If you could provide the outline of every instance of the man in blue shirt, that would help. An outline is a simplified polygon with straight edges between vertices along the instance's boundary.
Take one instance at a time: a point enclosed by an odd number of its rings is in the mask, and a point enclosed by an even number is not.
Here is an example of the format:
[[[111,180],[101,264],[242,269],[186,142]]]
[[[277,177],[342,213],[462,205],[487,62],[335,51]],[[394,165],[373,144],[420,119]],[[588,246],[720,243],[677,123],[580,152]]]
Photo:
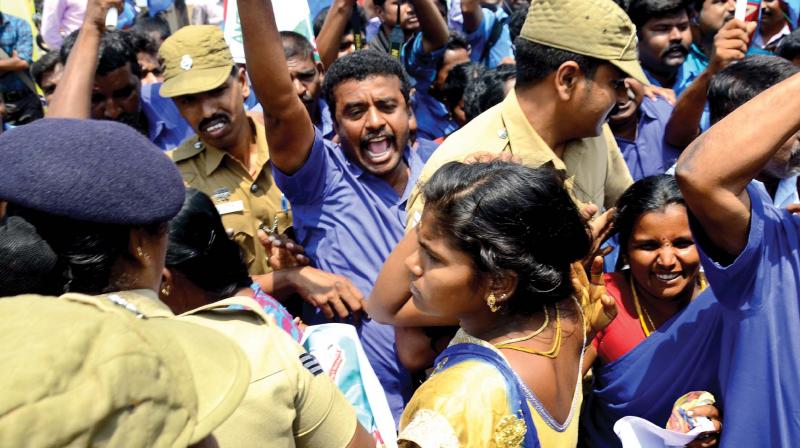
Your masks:
[[[717,123],[687,148],[679,161],[676,172],[685,200],[693,215],[693,232],[701,253],[701,260],[710,285],[722,308],[723,329],[720,344],[720,380],[725,429],[722,433],[721,446],[793,446],[800,438],[800,401],[796,400],[800,392],[800,308],[800,217],[774,207],[764,189],[751,182],[787,143],[787,137],[796,140],[800,127],[800,76],[795,75],[764,92]]]
[[[341,146],[325,140],[313,125],[307,110],[294,91],[288,71],[274,69],[286,64],[271,4],[260,0],[240,0],[239,5],[247,60],[254,88],[264,109],[270,157],[276,182],[292,205],[294,224],[298,239],[316,266],[347,277],[365,294],[369,294],[382,264],[404,233],[405,204],[423,164],[408,145],[410,109],[408,101],[410,87],[399,61],[372,50],[360,51],[337,60],[327,71],[322,91],[330,107]],[[399,362],[395,349],[393,328],[368,319],[357,327],[368,358],[383,386],[394,415],[399,416],[410,393],[410,378]],[[422,36],[421,44],[425,52],[445,46],[447,35],[446,31]],[[421,22],[439,16],[432,0],[413,0]],[[307,310],[306,321],[312,324],[323,320],[317,310]],[[346,313],[347,303],[333,303],[334,307]]]
[[[99,56],[96,72],[88,72],[91,67],[83,64],[75,67],[86,72],[81,79],[92,79],[92,84],[67,86],[59,83],[59,88],[83,89],[86,96],[91,96],[91,118],[122,122],[138,130],[163,150],[169,150],[179,146],[182,141],[195,133],[182,117],[172,101],[159,95],[160,83],[142,85],[139,77],[140,67],[130,33],[114,30],[105,31],[97,44],[79,36],[79,31],[75,31],[66,38],[60,50],[62,59],[65,63],[72,54],[78,52]],[[84,27],[88,26],[97,27],[98,25],[85,22]]]
[[[664,142],[664,131],[672,112],[673,107],[664,99],[653,100],[644,96],[643,85],[630,78],[625,81],[629,88],[629,97],[618,101],[609,118],[609,124],[632,176],[635,181],[647,176],[663,174],[677,161],[680,151]]]
[[[408,73],[415,81],[414,112],[418,121],[418,135],[423,139],[433,140],[445,137],[459,129],[459,125],[444,103],[440,101],[442,91],[448,74],[455,66],[470,61],[469,45],[463,33],[452,32],[445,48],[425,54],[422,48],[422,36],[415,38],[408,47],[410,51],[405,54],[404,62]],[[444,28],[444,19],[439,25]]]
[[[512,9],[508,4],[475,0],[451,0],[448,16],[449,26],[467,34],[468,40],[471,47],[471,60],[493,68],[502,63],[511,63],[514,59],[513,45],[508,24],[509,19]],[[512,8],[523,8],[527,10],[528,5],[517,5]]]
[[[444,137],[459,129],[459,123],[452,117],[445,104],[441,102],[442,93],[447,76],[454,67],[470,60],[487,65],[492,68],[503,62],[513,62],[513,52],[505,13],[501,8],[497,12],[482,7],[478,0],[462,0],[460,4],[462,27],[467,36],[452,31],[444,51],[435,51],[425,55],[420,55],[418,42],[414,43],[404,59],[406,69],[415,81],[416,93],[415,113],[419,121],[419,133],[421,137],[432,140]],[[443,20],[439,26],[446,26]]]
[[[707,90],[712,77],[733,62],[742,60],[747,54],[751,36],[757,24],[753,22],[747,23],[733,18],[735,1],[705,0],[700,10],[694,14],[692,30],[695,37],[686,60],[682,66],[679,78],[682,84],[674,86],[676,93],[680,95],[665,134],[666,141],[678,148],[684,148],[703,130],[709,127],[709,114],[707,102]]]
[[[26,21],[11,15],[0,13],[0,48],[5,52],[5,56],[0,57],[0,93],[3,94],[6,106],[6,123],[15,126],[25,124],[43,116],[43,109],[29,73],[29,68],[32,63],[32,33],[29,25]]]
[[[692,34],[690,28],[688,3],[684,0],[633,0],[628,7],[627,12],[637,29],[639,55],[641,64],[652,85],[676,90],[676,94],[685,86],[681,76],[681,68],[687,58],[692,40]]]
[[[321,131],[324,138],[331,139],[335,134],[333,127],[333,121],[327,104],[321,97],[321,88],[324,71],[322,63],[314,61],[314,48],[308,40],[300,34],[289,31],[282,31],[280,34],[289,71],[295,90],[309,113],[315,126]]]
[[[751,56],[736,64],[732,64],[715,76],[710,83],[708,94],[711,122],[717,122],[748,101],[771,86],[800,72],[798,68],[785,59],[773,56]],[[798,173],[800,173],[800,142],[793,138],[786,142],[759,174],[756,178],[765,188],[771,199],[771,203],[778,208],[785,208],[789,205],[798,203]]]

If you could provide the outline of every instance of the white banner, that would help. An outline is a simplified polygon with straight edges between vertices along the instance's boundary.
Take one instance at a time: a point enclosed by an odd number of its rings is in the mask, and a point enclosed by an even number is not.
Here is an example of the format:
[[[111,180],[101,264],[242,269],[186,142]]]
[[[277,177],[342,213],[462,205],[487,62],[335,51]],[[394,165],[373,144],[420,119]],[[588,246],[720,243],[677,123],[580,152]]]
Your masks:
[[[277,26],[280,31],[294,31],[307,37],[314,44],[313,28],[310,17],[310,10],[307,0],[271,0],[276,18]],[[225,17],[224,32],[225,38],[231,50],[235,63],[245,63],[245,58],[242,33],[236,0],[225,0]]]

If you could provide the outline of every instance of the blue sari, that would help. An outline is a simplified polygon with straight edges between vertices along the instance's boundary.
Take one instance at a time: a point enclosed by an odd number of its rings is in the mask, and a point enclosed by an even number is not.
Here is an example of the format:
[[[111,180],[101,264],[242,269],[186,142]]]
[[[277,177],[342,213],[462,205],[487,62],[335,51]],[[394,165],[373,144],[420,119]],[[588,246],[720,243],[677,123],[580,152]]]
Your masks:
[[[590,447],[621,447],[620,441],[612,430],[616,421],[625,416],[637,416],[663,427],[667,422],[675,400],[687,392],[700,390],[712,392],[718,399],[721,395],[718,376],[720,353],[726,347],[721,347],[722,321],[722,309],[710,288],[701,294],[680,313],[664,324],[631,351],[609,364],[593,367],[594,383],[592,392],[586,397],[584,410],[581,419],[582,439]]]

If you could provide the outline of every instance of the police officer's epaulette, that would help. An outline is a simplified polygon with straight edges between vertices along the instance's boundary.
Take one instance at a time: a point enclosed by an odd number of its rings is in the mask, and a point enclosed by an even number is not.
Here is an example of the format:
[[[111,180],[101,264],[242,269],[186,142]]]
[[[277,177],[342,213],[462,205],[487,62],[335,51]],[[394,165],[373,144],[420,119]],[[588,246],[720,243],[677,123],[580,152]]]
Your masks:
[[[168,157],[176,163],[192,158],[201,153],[205,147],[196,135],[187,139],[177,148],[166,153]]]

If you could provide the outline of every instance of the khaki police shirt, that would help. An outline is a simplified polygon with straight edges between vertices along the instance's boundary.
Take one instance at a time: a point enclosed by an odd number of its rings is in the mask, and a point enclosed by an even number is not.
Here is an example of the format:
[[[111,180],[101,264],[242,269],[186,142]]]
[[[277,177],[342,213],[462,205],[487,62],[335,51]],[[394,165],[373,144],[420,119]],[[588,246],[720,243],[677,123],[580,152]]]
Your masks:
[[[291,226],[291,216],[288,204],[275,184],[272,175],[264,126],[249,117],[249,121],[256,131],[256,141],[258,145],[257,165],[262,167],[253,179],[243,164],[224,151],[204,144],[196,135],[186,140],[176,149],[167,153],[177,165],[187,186],[195,188],[208,195],[217,207],[225,227],[242,249],[244,258],[251,276],[269,272],[266,252],[256,235],[259,228],[274,230],[281,233]]]
[[[240,447],[261,446],[279,448],[342,448],[347,446],[355,433],[357,421],[355,410],[325,373],[314,375],[301,364],[299,356],[306,351],[262,312],[256,302],[249,298],[235,297],[183,314],[179,319],[214,329],[237,341],[250,361],[251,367],[251,382],[244,399],[232,416],[213,432],[219,447]],[[228,309],[229,304],[243,305],[247,310]]]
[[[302,365],[299,356],[305,351],[267,315],[254,300],[248,297],[236,297],[205,306],[176,317],[153,290],[142,289],[117,292],[91,297],[95,299],[114,294],[132,305],[134,311],[148,318],[175,318],[212,329],[226,335],[240,347],[250,362],[250,384],[243,400],[232,415],[212,432],[219,448],[234,447],[265,446],[279,448],[303,447],[308,448],[347,447],[355,432],[357,419],[354,409],[326,374],[314,375]],[[61,297],[88,297],[81,294],[67,294]],[[229,305],[238,305],[244,309],[230,309]]]
[[[503,102],[493,107],[447,138],[426,163],[409,199],[407,207],[407,230],[414,226],[421,218],[424,203],[421,193],[421,186],[442,166],[451,161],[461,161],[474,152],[500,153],[506,150],[521,158],[523,163],[529,166],[540,166],[550,163],[557,169],[565,171],[568,177],[567,186],[575,199],[580,203],[593,203],[610,209],[621,195],[634,182],[609,127],[604,125],[602,136],[572,141],[566,145],[563,160],[557,156],[532,127],[523,112],[513,90]]]

